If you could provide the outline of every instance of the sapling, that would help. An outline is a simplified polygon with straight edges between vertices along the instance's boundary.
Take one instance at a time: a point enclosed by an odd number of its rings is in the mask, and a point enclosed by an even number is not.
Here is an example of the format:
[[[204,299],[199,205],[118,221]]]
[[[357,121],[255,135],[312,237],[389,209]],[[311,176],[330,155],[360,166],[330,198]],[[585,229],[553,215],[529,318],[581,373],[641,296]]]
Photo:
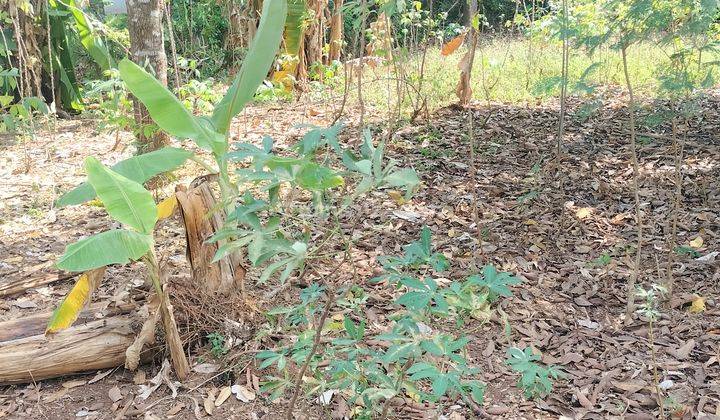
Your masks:
[[[515,347],[508,348],[506,363],[514,370],[521,374],[518,384],[522,389],[526,398],[533,399],[547,396],[553,391],[553,381],[563,377],[564,375],[560,369],[553,365],[543,365],[540,360],[540,356],[534,353],[531,347],[526,347],[523,349]]]
[[[663,286],[653,283],[650,289],[638,288],[636,291],[636,295],[641,301],[637,310],[638,313],[645,317],[648,323],[648,337],[653,373],[653,377],[657,400],[660,412],[660,418],[665,419],[664,400],[660,385],[660,380],[657,367],[657,363],[655,347],[655,337],[654,322],[659,318],[660,314],[658,307],[658,298],[667,293],[667,289]]]

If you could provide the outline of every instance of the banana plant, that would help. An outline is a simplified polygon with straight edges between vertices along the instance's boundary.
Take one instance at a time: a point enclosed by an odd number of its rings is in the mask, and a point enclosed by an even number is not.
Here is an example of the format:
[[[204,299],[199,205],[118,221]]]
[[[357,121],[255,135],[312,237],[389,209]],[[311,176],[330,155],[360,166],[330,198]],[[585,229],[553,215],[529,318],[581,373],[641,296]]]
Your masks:
[[[147,265],[151,282],[160,298],[160,310],[163,315],[166,337],[179,337],[175,324],[167,321],[170,317],[154,252],[153,230],[160,214],[166,215],[169,201],[161,204],[164,211],[160,212],[150,192],[139,183],[105,166],[92,156],[85,159],[85,168],[88,175],[88,184],[94,191],[110,217],[121,224],[121,228],[108,230],[81,240],[67,246],[65,252],[57,261],[56,266],[61,269],[73,272],[84,272],[68,295],[54,312],[47,325],[46,334],[51,335],[71,326],[99,284],[106,266],[141,260]],[[182,372],[186,372],[187,362],[181,348],[177,351],[171,346],[171,354],[178,376],[183,376]]]
[[[106,45],[96,30],[88,16],[76,5],[75,0],[49,0],[48,23],[50,34],[51,52],[43,51],[45,64],[48,71],[52,68],[57,74],[60,91],[60,101],[65,109],[78,111],[82,109],[82,97],[75,74],[75,65],[72,55],[73,47],[78,41],[103,72],[115,66],[115,64]],[[48,66],[52,61],[52,67]]]

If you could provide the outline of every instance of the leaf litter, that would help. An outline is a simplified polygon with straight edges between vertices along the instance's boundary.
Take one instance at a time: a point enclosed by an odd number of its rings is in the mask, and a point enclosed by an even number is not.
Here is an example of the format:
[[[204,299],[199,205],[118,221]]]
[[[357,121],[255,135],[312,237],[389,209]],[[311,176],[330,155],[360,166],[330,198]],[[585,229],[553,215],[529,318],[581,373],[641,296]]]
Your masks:
[[[408,203],[387,194],[371,194],[354,208],[357,217],[344,220],[363,232],[353,252],[361,274],[370,277],[377,268],[376,256],[394,253],[425,224],[431,228],[441,251],[458,265],[448,278],[472,271],[475,249],[482,248],[484,259],[525,279],[502,308],[510,328],[509,335],[496,313],[487,322],[467,323],[470,362],[482,368],[478,378],[489,383],[484,412],[495,418],[600,418],[657,414],[646,323],[639,318],[625,328],[622,320],[625,281],[630,276],[635,235],[632,194],[628,187],[629,168],[624,107],[608,100],[599,113],[584,121],[569,120],[558,176],[544,171],[550,159],[557,112],[554,107],[528,107],[494,104],[469,108],[479,122],[492,114],[483,130],[476,130],[478,149],[476,184],[468,179],[467,109],[448,107],[431,116],[432,124],[403,127],[389,143],[388,153],[406,166],[414,166],[422,176],[423,189]],[[720,247],[719,217],[718,99],[708,97],[701,123],[693,123],[687,145],[678,243],[698,251],[698,257],[676,255],[673,269],[677,292],[657,322],[655,343],[661,383],[687,418],[720,414],[720,344],[720,312],[716,306],[720,269],[714,261]],[[106,228],[100,212],[84,206],[78,209],[62,209],[51,217],[36,221],[23,217],[4,224],[0,244],[7,252],[0,265],[0,274],[14,281],[53,277],[51,260],[71,238]],[[163,364],[148,383],[136,376],[140,389],[131,394],[145,397],[158,415],[202,415],[201,411],[250,410],[254,413],[278,413],[257,391],[262,374],[249,368],[229,371],[244,378],[240,383],[217,379],[190,392],[192,405],[179,402],[188,388],[176,389]],[[673,182],[671,143],[658,137],[640,147],[642,171],[641,194],[648,238],[640,277],[645,283],[662,280],[667,247],[664,231],[672,205]],[[568,374],[568,381],[558,383],[553,394],[542,401],[525,401],[515,385],[516,377],[502,362],[508,343],[535,347],[545,362],[559,364]],[[280,141],[291,142],[294,131],[281,123],[265,124],[270,113],[287,114],[287,110],[251,108],[241,126],[253,141],[260,141],[262,135],[275,134]],[[65,293],[73,282],[56,282],[57,275],[44,294],[30,291],[20,300],[37,303],[0,306],[0,317],[7,319],[52,306],[53,296]],[[95,135],[101,139],[72,159],[38,160],[38,167],[51,167],[53,173],[77,174],[54,182],[66,187],[79,181],[82,154],[102,154],[115,138]],[[180,280],[185,269],[182,238],[175,227],[159,234],[170,244],[169,270]],[[387,322],[390,295],[380,286],[372,292],[368,328],[378,329]],[[0,399],[0,412],[12,412],[32,404],[30,388],[12,387]],[[17,210],[20,196],[34,183],[31,172],[2,194],[8,205]],[[133,376],[115,372],[91,386],[107,386],[101,397],[108,401],[109,391],[120,384],[133,382]],[[304,402],[312,413],[328,400],[340,414],[350,412],[342,392],[326,399]],[[472,215],[472,199],[476,186],[481,195],[478,203],[483,239],[479,244]],[[433,410],[405,401],[397,407],[410,418],[419,418]],[[92,385],[70,388],[60,387],[63,394],[43,401],[67,405],[76,391]],[[142,278],[136,267],[112,269],[109,278]],[[416,144],[422,135],[430,148],[442,152],[436,157],[422,156]],[[117,290],[111,280],[99,288],[98,299],[110,299]],[[143,412],[142,406],[119,399],[116,410]],[[292,301],[297,291],[292,287],[279,293],[280,301]],[[328,112],[300,118],[321,125]],[[80,403],[72,413],[96,412]],[[343,137],[352,140],[354,127],[349,127]],[[56,137],[66,145],[70,131]],[[86,220],[81,229],[74,228],[79,218]],[[42,183],[41,192],[49,192],[50,184]],[[433,329],[446,329],[449,325],[428,325]],[[212,409],[206,399],[213,388]],[[203,368],[198,375],[217,375]],[[667,127],[661,127],[656,134],[667,135]],[[107,156],[113,162],[121,157],[117,153]],[[462,415],[455,411],[442,414],[447,417]],[[279,302],[259,302],[267,308]],[[276,134],[288,130],[290,139]],[[269,121],[293,120],[287,116]]]

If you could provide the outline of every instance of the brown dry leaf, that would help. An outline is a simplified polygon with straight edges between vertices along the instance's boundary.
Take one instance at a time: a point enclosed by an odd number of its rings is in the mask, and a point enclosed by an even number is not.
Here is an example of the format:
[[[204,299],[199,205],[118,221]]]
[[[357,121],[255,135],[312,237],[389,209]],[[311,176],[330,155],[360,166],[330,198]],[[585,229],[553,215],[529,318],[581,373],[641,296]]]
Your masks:
[[[695,297],[697,298],[693,299],[692,303],[688,311],[692,313],[700,313],[706,310],[706,298],[704,297]]]
[[[144,370],[138,370],[133,377],[133,383],[137,385],[143,384],[147,381],[146,374]]]
[[[203,404],[205,412],[210,416],[212,416],[215,406],[214,399],[212,394],[210,394],[203,400]]]
[[[580,389],[576,389],[575,392],[575,396],[576,396],[579,403],[585,408],[591,410],[594,406],[594,405]]]
[[[230,386],[226,386],[221,389],[217,398],[214,403],[216,407],[218,407],[222,405],[228,398],[232,393]]]
[[[694,339],[689,339],[684,345],[677,349],[673,349],[669,348],[667,350],[670,354],[680,360],[688,358],[691,352],[694,348],[696,343]]]
[[[443,45],[441,51],[441,56],[447,56],[451,54],[457,50],[462,44],[468,32],[464,32],[457,36]]]
[[[177,403],[166,412],[167,417],[168,416],[173,416],[177,414],[185,407],[185,403]]]
[[[629,394],[635,393],[641,390],[647,386],[647,383],[641,380],[630,380],[628,381],[612,381],[613,386],[618,389],[625,391]]]
[[[143,400],[146,400],[154,391],[158,389],[163,382],[170,383],[169,379],[165,379],[167,378],[170,371],[170,364],[168,360],[164,358],[161,368],[157,374],[150,380],[148,385],[140,385],[140,393],[139,397]],[[173,399],[176,394],[176,389],[172,389],[171,382],[169,386],[173,392]]]
[[[70,380],[72,381],[67,381],[62,384],[63,388],[70,389],[84,385],[88,382],[84,380]]]
[[[704,241],[702,237],[700,236],[697,237],[689,242],[689,246],[695,249],[698,249],[703,247]]]
[[[89,382],[88,380],[88,384],[92,384],[97,382],[103,379],[111,374],[114,370],[115,369],[107,369],[109,370],[102,372],[98,372]]]
[[[237,399],[243,402],[249,402],[255,399],[256,396],[254,392],[245,387],[241,385],[233,385],[231,388],[231,392],[236,395]]]
[[[68,392],[68,388],[60,388],[59,390],[52,394],[51,394],[44,398],[44,402],[51,403],[57,401],[64,397]]]
[[[593,210],[592,208],[588,207],[581,207],[583,208],[579,208],[575,213],[577,217],[582,220],[586,218],[592,214]]]
[[[123,395],[121,391],[118,386],[113,386],[108,392],[108,396],[111,400],[112,402],[116,402],[120,401],[123,397]]]

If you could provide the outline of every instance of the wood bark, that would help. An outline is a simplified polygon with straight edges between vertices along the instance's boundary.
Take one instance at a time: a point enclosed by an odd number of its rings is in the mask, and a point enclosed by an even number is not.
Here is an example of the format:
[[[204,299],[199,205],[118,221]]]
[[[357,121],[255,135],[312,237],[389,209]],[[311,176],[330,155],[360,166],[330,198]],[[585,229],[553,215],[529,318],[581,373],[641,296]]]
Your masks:
[[[167,58],[164,50],[162,18],[164,8],[162,0],[127,0],[127,22],[130,41],[130,52],[131,58],[134,62],[152,72],[160,83],[167,87]],[[150,136],[145,136],[142,128],[153,122],[147,110],[137,99],[133,97],[135,120],[140,129],[136,136],[139,143],[138,152],[143,153],[155,150],[169,144],[169,139],[166,133],[159,131]]]
[[[214,263],[212,262],[217,250],[224,242],[208,243],[208,239],[223,226],[225,218],[224,211],[217,209],[216,201],[206,181],[194,187],[186,188],[180,185],[176,190],[176,194],[185,226],[187,243],[187,258],[191,265],[195,284],[200,285],[209,293],[231,294],[239,288],[243,289],[243,283],[246,271],[241,263],[241,257],[239,253],[231,253],[229,258],[224,258]]]
[[[95,319],[95,313],[102,308],[96,305],[82,313],[74,326],[57,333],[50,338],[44,337],[45,326],[52,313],[48,312],[0,323],[0,384],[23,383],[123,365],[125,358],[125,350],[133,343],[135,336],[134,325],[138,320],[127,313],[134,305],[113,310],[121,314],[101,319]]]
[[[43,286],[58,281],[66,280],[75,276],[77,274],[67,273],[40,273],[42,274],[33,275],[20,279],[7,279],[0,282],[0,297],[18,294],[28,290]]]

